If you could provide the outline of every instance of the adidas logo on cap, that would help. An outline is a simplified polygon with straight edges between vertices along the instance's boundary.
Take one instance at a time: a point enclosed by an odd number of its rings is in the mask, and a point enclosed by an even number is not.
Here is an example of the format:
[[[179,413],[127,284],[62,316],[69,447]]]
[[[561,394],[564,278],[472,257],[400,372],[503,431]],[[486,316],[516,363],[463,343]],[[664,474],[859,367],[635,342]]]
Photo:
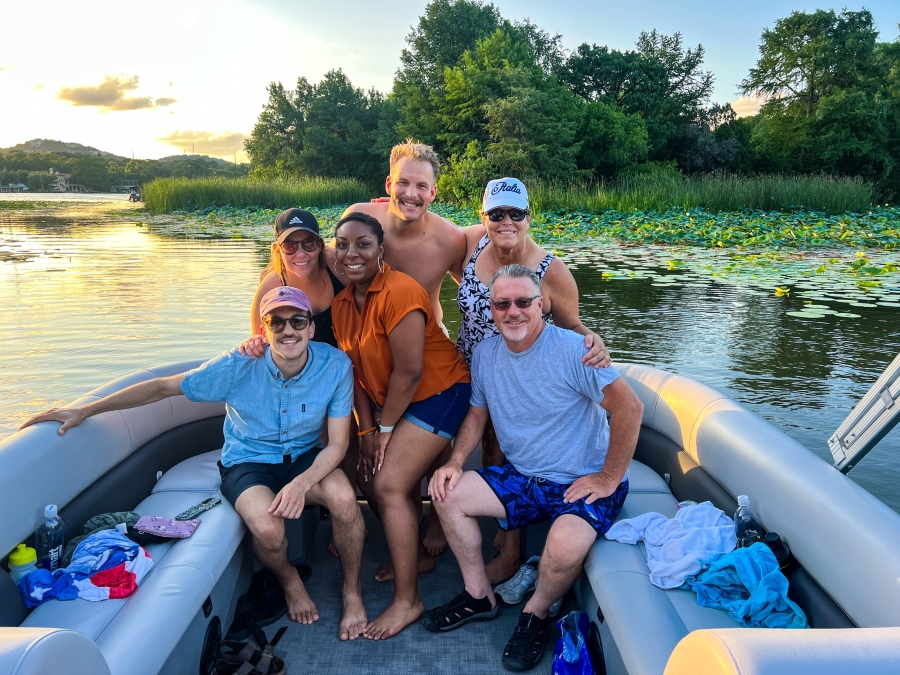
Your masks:
[[[288,225],[298,224],[302,225],[304,223],[303,222],[299,217],[295,216],[289,221]]]

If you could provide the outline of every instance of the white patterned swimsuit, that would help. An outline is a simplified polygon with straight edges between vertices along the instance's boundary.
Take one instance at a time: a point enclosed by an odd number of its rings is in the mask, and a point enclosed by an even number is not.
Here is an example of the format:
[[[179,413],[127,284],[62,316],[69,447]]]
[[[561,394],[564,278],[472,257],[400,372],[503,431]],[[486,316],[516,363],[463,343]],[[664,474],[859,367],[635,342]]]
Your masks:
[[[467,363],[471,365],[472,354],[475,347],[484,339],[500,333],[493,320],[490,309],[490,293],[488,287],[483,284],[475,272],[476,260],[491,239],[485,234],[479,242],[463,272],[457,299],[461,320],[457,346]],[[535,272],[540,280],[542,280],[551,262],[557,257],[551,253],[544,257]],[[551,314],[543,314],[543,320],[548,324]]]

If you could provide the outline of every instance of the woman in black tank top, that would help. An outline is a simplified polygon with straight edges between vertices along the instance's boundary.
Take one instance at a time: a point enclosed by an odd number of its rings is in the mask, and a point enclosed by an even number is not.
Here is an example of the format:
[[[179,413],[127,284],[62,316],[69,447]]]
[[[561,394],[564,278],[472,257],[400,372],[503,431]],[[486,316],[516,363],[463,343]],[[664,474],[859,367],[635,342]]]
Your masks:
[[[314,341],[322,342],[337,348],[332,326],[331,304],[335,296],[343,289],[344,285],[326,265],[324,251],[325,243],[319,235],[319,224],[313,215],[307,211],[299,209],[288,209],[278,216],[275,225],[275,240],[272,245],[269,264],[260,276],[260,283],[255,295],[251,311],[251,324],[252,336],[258,336],[260,327],[259,306],[261,298],[269,291],[279,286],[290,286],[303,291],[310,300],[313,310],[312,319],[315,325]]]

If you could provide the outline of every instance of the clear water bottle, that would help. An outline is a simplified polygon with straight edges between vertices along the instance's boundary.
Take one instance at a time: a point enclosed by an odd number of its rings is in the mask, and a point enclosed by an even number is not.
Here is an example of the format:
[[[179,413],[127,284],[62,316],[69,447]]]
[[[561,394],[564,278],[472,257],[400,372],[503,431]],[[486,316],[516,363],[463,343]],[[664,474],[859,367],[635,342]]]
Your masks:
[[[763,536],[763,529],[759,522],[750,510],[750,503],[749,496],[745,495],[738,496],[738,508],[734,516],[735,524],[735,531],[739,547],[749,547],[754,543],[761,540]]]
[[[45,522],[36,529],[35,538],[38,559],[40,567],[51,572],[58,569],[62,560],[64,539],[63,526],[58,516],[56,505],[51,504],[46,507],[44,512]]]

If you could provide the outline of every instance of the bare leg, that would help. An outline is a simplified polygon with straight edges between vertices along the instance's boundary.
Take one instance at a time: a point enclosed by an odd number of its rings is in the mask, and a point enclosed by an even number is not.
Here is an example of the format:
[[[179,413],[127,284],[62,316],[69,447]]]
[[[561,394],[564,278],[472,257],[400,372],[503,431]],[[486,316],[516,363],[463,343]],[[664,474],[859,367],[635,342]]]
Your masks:
[[[585,557],[596,540],[596,531],[588,522],[577,516],[566,514],[559,517],[553,524],[549,532],[539,566],[538,582],[535,592],[523,608],[523,612],[531,612],[540,618],[547,618],[549,611],[549,607],[564,594],[572,585],[581,571]]]
[[[350,484],[355,490],[356,482],[356,466],[358,462],[359,443],[358,430],[358,426],[354,416],[351,415],[351,425],[348,449],[341,463],[340,467],[347,477]],[[336,557],[339,557],[339,552],[334,541],[330,541],[327,546],[327,550]]]
[[[418,539],[418,524],[415,505],[409,494],[414,486],[418,486],[431,463],[448,444],[449,440],[426,431],[402,418],[396,425],[386,452],[383,465],[374,478],[375,497],[381,512],[395,577],[394,598],[382,614],[369,624],[364,633],[367,638],[377,640],[391,637],[419,618],[424,610],[417,588],[417,550],[421,545]]]
[[[416,557],[416,567],[418,575],[427,574],[433,572],[436,566],[436,563],[433,556],[431,556],[425,548],[421,541],[418,545]],[[381,564],[374,573],[374,578],[379,582],[394,581],[394,570],[392,562]]]
[[[343,571],[343,582],[342,589],[344,613],[339,626],[339,637],[342,641],[358,639],[367,625],[367,618],[361,596],[360,575],[365,528],[354,490],[342,470],[336,469],[309,490],[307,494],[307,502],[324,504],[329,510],[332,518],[334,543],[338,551]]]
[[[428,513],[428,520],[423,544],[429,555],[434,556],[439,555],[445,551],[448,543],[438,514],[432,505]],[[427,476],[429,480],[434,471],[447,463],[452,452],[452,448],[449,444],[429,469]]]
[[[306,590],[295,567],[291,565],[287,557],[288,543],[285,535],[284,518],[273,516],[267,512],[275,497],[271,490],[264,486],[253,486],[241,493],[235,503],[235,508],[251,532],[254,552],[258,560],[275,574],[284,590],[288,614],[291,620],[304,624],[311,624],[319,620],[319,612]]]
[[[466,471],[453,491],[447,491],[444,501],[436,501],[432,504],[439,512],[450,547],[456,557],[462,573],[466,591],[475,599],[487,597],[491,600],[492,607],[497,604],[487,575],[481,548],[482,538],[476,516],[491,516],[497,518],[505,518],[506,514],[503,505],[485,481],[476,472]]]
[[[429,510],[426,532],[418,551],[417,558],[417,568],[420,575],[432,572],[435,568],[436,564],[433,558],[446,550],[447,542],[437,513],[432,506]],[[425,515],[421,495],[421,485],[416,483],[410,493],[410,498],[416,509],[417,522],[420,522]],[[426,477],[429,481],[434,471],[445,464],[449,458],[453,448],[449,444],[429,467]],[[394,579],[393,567],[389,562],[376,568],[375,579],[381,582]]]
[[[521,530],[516,529],[505,531],[499,528],[493,543],[495,549],[499,550],[499,555],[487,564],[487,570],[488,578],[492,584],[497,584],[513,576],[518,570],[522,563],[521,548]],[[482,466],[501,466],[507,461],[501,450],[492,424],[489,420],[486,426],[482,441]]]

